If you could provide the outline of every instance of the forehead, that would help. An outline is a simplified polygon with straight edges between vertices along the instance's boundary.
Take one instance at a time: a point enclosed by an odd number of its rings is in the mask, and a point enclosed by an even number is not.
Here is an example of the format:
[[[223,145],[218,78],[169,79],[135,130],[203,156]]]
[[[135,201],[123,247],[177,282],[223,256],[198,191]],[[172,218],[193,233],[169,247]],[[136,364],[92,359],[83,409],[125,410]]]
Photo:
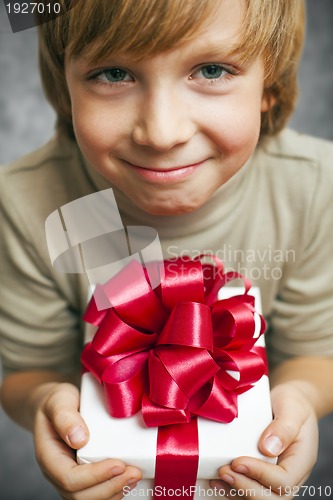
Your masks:
[[[89,60],[96,62],[103,59],[107,56],[129,54],[138,60],[182,46],[193,40],[200,45],[201,38],[206,43],[210,40],[212,44],[217,33],[221,33],[220,39],[235,38],[241,31],[245,8],[245,0],[129,0],[115,1],[111,5],[108,0],[108,7],[101,19],[101,11],[97,6],[104,4],[104,0],[95,0],[87,18],[84,11],[87,6],[86,2],[82,2],[83,8],[79,16],[73,16],[70,32],[74,34],[67,48],[67,56],[72,57],[83,56]]]

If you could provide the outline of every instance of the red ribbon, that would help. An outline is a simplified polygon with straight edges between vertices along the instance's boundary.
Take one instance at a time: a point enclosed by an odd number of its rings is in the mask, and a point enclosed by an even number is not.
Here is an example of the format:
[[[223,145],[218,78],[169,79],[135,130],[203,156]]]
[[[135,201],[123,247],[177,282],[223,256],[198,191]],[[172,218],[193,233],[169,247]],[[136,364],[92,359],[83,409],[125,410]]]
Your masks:
[[[108,410],[111,415],[119,418],[131,416],[141,410],[145,423],[149,427],[159,426],[155,476],[155,485],[167,490],[180,488],[187,499],[190,486],[195,485],[199,455],[197,434],[196,415],[223,423],[231,422],[237,415],[237,396],[248,390],[265,373],[266,365],[263,350],[253,347],[255,342],[254,298],[248,294],[251,283],[236,272],[223,273],[222,263],[214,257],[217,266],[202,264],[200,260],[179,259],[164,262],[165,275],[159,287],[154,290],[150,287],[145,268],[134,260],[106,284],[97,288],[96,294],[105,294],[114,307],[101,311],[97,309],[94,297],[90,302],[83,319],[99,327],[91,343],[85,346],[81,358],[84,367],[92,373],[104,387]],[[220,288],[236,277],[244,280],[245,293],[218,301],[217,294]],[[260,315],[260,335],[265,331],[265,321]]]

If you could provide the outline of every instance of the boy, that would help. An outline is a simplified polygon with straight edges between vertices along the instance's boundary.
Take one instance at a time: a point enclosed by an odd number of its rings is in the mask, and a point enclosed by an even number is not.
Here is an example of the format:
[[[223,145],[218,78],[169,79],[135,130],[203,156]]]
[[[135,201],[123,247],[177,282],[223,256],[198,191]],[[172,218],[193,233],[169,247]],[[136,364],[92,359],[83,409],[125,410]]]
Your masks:
[[[82,341],[81,317],[86,304],[87,285],[81,275],[62,275],[55,272],[50,264],[43,236],[45,218],[54,210],[72,200],[112,186],[125,225],[145,225],[157,228],[166,257],[205,251],[216,253],[227,247],[225,265],[244,273],[261,289],[264,313],[269,323],[267,342],[271,365],[272,402],[275,419],[263,433],[259,445],[267,456],[279,456],[278,466],[242,456],[220,470],[223,488],[256,489],[256,498],[263,498],[263,487],[272,489],[272,498],[283,496],[284,487],[303,484],[315,463],[317,443],[317,418],[332,411],[333,347],[331,243],[326,236],[333,222],[331,199],[333,176],[329,163],[333,150],[330,144],[282,131],[296,98],[296,71],[302,43],[304,22],[303,1],[275,0],[183,0],[124,0],[120,2],[84,0],[65,15],[41,27],[40,45],[42,74],[46,91],[58,114],[58,136],[42,150],[1,171],[2,234],[1,275],[1,319],[2,355],[6,376],[2,389],[2,403],[10,416],[34,432],[37,459],[44,473],[65,498],[121,498],[123,488],[140,480],[140,471],[111,458],[97,464],[76,466],[73,451],[85,443],[89,434],[78,412],[78,362]]]

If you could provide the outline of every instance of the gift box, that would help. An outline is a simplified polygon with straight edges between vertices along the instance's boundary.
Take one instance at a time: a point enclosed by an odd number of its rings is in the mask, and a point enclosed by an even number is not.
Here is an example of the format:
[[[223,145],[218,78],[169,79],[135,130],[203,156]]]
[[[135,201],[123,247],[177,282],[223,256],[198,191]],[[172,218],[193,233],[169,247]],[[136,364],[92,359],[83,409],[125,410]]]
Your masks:
[[[191,491],[168,491],[160,485],[154,487],[158,432],[158,427],[147,427],[141,410],[126,418],[116,418],[110,415],[103,387],[92,373],[84,373],[82,379],[80,411],[90,431],[90,440],[77,454],[78,463],[92,463],[108,458],[118,458],[141,469],[143,478],[133,490],[124,490],[124,496],[139,496],[149,498],[155,496],[169,497],[174,496],[199,498],[205,495],[215,499],[214,491],[209,488],[208,479],[218,478],[218,467],[231,462],[236,457],[245,455],[259,458],[268,461],[274,461],[261,454],[258,448],[259,437],[272,419],[267,371],[259,379],[237,395],[237,415],[228,423],[221,423],[201,416],[197,417],[198,439],[198,467],[196,473],[196,484]],[[253,338],[259,338],[255,341],[254,349],[263,354],[265,344],[262,334],[262,321],[259,314],[261,310],[260,293],[259,288],[251,288],[247,293],[254,298],[255,305]],[[221,288],[217,295],[219,300],[241,295],[242,289],[228,286]],[[87,325],[86,334],[87,343],[92,341],[97,328],[92,325]],[[237,381],[241,375],[231,367],[227,368],[228,375]],[[186,441],[186,428],[183,433]],[[220,493],[215,498],[222,498]]]

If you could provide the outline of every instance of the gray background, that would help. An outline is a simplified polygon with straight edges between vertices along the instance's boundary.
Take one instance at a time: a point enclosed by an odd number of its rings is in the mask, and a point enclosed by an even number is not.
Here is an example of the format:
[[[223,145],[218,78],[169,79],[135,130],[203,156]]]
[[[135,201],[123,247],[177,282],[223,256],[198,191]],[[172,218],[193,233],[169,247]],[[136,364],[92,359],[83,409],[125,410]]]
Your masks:
[[[54,114],[45,100],[40,86],[36,50],[36,33],[34,29],[12,35],[2,2],[0,4],[0,163],[8,162],[44,143],[52,134],[54,123]],[[291,122],[293,128],[321,137],[333,139],[333,0],[308,0],[308,27],[307,40],[300,73],[301,95],[298,108]],[[33,448],[31,436],[10,421],[0,408],[0,498],[6,500],[54,500],[59,498],[53,489],[43,478],[34,460]],[[333,488],[333,414],[320,421],[321,434],[319,460],[307,484],[317,487],[329,485]],[[310,489],[307,495],[299,494],[305,499],[324,497],[318,490],[315,495]]]

